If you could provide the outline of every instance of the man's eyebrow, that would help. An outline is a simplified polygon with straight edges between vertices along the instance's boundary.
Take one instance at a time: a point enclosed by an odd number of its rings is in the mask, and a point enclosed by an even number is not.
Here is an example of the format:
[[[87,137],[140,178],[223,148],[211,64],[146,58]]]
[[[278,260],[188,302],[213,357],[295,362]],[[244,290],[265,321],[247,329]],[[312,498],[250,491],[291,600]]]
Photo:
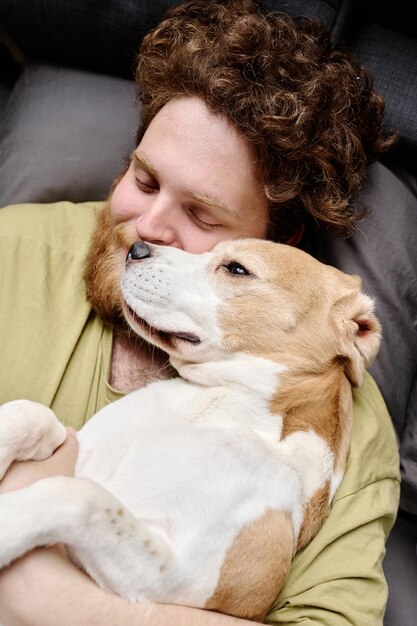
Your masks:
[[[134,160],[137,166],[141,167],[141,168],[146,170],[149,174],[156,178],[157,177],[156,172],[147,159],[144,154],[136,151],[132,152],[133,160]]]
[[[188,195],[193,199],[204,204],[220,210],[230,215],[235,216],[239,213],[222,202],[216,199],[201,193],[194,192],[190,192]]]
[[[229,215],[236,216],[239,212],[231,208],[219,200],[201,193],[195,192],[188,192],[189,197],[206,205],[222,211]],[[157,178],[157,174],[155,170],[148,161],[144,154],[135,150],[132,155],[136,165],[142,168],[155,178]]]

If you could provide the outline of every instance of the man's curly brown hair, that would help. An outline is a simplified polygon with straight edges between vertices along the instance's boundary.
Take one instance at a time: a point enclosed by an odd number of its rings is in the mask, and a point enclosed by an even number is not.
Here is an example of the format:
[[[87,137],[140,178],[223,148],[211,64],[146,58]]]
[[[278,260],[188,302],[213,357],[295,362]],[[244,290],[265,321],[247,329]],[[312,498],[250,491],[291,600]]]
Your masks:
[[[333,48],[329,31],[317,21],[306,18],[293,19],[283,14],[264,14],[255,0],[207,1],[192,0],[174,7],[160,24],[144,38],[139,54],[136,75],[142,107],[142,121],[138,136],[139,142],[156,113],[171,99],[183,95],[201,98],[210,111],[227,119],[250,146],[255,154],[259,177],[269,203],[271,227],[269,237],[283,241],[302,223],[331,226],[344,233],[349,231],[360,215],[353,201],[365,178],[367,166],[395,142],[395,133],[382,130],[384,102],[373,89],[371,76],[349,51]]]

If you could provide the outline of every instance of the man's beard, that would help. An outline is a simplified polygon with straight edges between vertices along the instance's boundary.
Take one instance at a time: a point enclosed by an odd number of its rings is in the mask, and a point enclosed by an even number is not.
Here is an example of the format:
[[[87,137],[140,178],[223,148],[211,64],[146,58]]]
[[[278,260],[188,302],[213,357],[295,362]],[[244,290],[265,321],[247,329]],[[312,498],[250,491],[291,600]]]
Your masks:
[[[86,296],[93,309],[105,323],[119,329],[128,329],[122,311],[122,297],[120,283],[124,267],[121,252],[127,251],[136,239],[128,230],[125,224],[113,225],[110,215],[109,202],[105,206],[98,215],[97,224],[91,239],[85,263],[83,277],[86,289]]]

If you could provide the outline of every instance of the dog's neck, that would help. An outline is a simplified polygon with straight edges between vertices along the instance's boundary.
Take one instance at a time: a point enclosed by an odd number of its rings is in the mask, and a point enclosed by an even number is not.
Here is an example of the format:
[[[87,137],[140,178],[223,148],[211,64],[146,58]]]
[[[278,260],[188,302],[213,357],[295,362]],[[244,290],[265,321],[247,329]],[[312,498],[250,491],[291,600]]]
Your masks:
[[[211,387],[230,385],[242,387],[255,392],[260,396],[269,397],[275,390],[278,383],[278,375],[287,368],[269,359],[251,355],[243,353],[234,353],[222,360],[190,364],[171,359],[172,364],[183,378],[200,385]]]
[[[158,349],[141,339],[134,338],[129,336],[124,332],[114,330],[113,337],[111,360],[108,378],[109,384],[114,388],[122,392],[129,392],[141,388],[154,381],[169,378],[175,375],[175,371],[169,363],[167,354]]]

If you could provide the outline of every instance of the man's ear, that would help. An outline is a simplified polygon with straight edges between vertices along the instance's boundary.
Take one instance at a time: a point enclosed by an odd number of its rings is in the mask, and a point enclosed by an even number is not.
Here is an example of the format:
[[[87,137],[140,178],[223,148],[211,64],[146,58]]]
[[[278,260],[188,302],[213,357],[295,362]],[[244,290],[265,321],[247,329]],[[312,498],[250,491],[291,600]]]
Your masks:
[[[340,350],[339,354],[345,361],[345,372],[354,387],[359,387],[363,384],[365,369],[371,365],[377,354],[380,345],[381,335],[381,326],[374,313],[374,300],[356,289],[342,297],[335,303],[332,309],[332,314],[336,324],[340,338],[339,344]]]
[[[299,244],[304,234],[305,230],[305,225],[301,224],[296,230],[284,243],[295,247]]]

